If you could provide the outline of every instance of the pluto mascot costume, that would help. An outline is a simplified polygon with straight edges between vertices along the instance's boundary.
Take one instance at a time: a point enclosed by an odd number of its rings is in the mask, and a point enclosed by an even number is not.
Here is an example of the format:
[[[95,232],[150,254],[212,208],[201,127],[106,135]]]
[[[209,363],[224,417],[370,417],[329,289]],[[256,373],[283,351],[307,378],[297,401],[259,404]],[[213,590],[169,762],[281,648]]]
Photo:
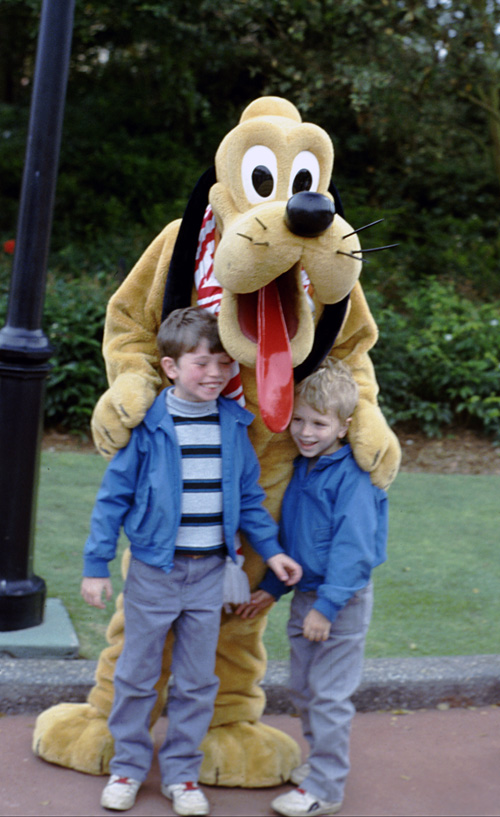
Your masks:
[[[348,434],[356,460],[378,486],[387,487],[398,472],[400,449],[377,404],[378,389],[368,352],[377,339],[377,330],[358,281],[362,265],[358,233],[343,219],[340,202],[331,181],[334,148],[326,132],[314,124],[303,123],[295,106],[277,96],[256,99],[244,111],[238,125],[221,140],[214,167],[199,180],[182,219],[169,223],[145,252],[108,304],[103,348],[110,387],[97,404],[92,422],[96,446],[108,458],[124,445],[163,385],[156,347],[156,335],[162,319],[175,308],[198,303],[216,311],[223,345],[238,364],[233,390],[237,398],[241,386],[247,408],[256,415],[248,432],[261,464],[261,483],[267,495],[267,507],[277,519],[296,451],[285,429],[292,409],[293,383],[312,371],[328,353],[347,362],[360,388],[360,400]],[[260,722],[266,698],[259,684],[264,675],[266,661],[262,638],[267,616],[244,620],[226,611],[222,615],[216,671],[221,681],[211,728],[201,747],[204,752],[201,783],[225,786],[260,787],[282,784],[300,761],[298,746],[289,736]],[[110,644],[99,657],[95,684],[86,704],[61,703],[38,716],[33,741],[34,753],[51,762],[92,774],[107,774],[113,747],[106,721],[112,704],[114,667],[125,637],[121,595],[106,635]],[[152,724],[159,718],[165,704],[171,655],[171,638],[167,639]],[[261,559],[243,542],[244,566],[253,590],[265,572]]]

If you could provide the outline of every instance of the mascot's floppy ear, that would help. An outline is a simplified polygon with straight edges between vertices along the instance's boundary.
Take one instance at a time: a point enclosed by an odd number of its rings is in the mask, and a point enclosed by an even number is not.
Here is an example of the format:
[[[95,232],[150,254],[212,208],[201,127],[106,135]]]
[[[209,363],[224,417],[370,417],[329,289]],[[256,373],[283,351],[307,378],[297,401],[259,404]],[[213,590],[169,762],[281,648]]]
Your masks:
[[[349,298],[349,294],[337,304],[326,304],[316,327],[313,346],[307,358],[294,369],[294,381],[298,383],[314,371],[322,362],[331,350],[342,325],[346,314]],[[344,218],[344,209],[337,189],[332,180],[329,187],[329,191],[334,198],[335,213]]]
[[[216,181],[215,167],[211,166],[199,179],[187,203],[173,251],[168,273],[164,296],[162,312],[162,322],[175,308],[184,308],[191,305],[191,297],[194,280],[195,261],[199,234],[207,205],[209,191]]]
[[[335,207],[335,212],[343,218],[344,218],[344,210],[340,196],[337,188],[335,184],[331,181],[329,188],[329,193],[333,196]]]
[[[297,384],[319,367],[332,348],[343,323],[345,316],[350,296],[348,295],[338,303],[325,305],[323,312],[318,322],[315,332],[314,340],[312,349],[305,361],[301,364],[294,368],[294,380]]]

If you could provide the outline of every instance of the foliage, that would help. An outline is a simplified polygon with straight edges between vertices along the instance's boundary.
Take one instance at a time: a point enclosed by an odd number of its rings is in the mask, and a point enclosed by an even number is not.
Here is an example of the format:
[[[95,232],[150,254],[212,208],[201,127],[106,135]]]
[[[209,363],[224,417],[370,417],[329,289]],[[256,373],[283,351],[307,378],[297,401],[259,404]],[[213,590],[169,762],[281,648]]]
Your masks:
[[[51,426],[61,425],[74,431],[87,432],[91,415],[96,402],[107,386],[101,349],[106,303],[117,285],[117,280],[103,271],[100,275],[86,275],[76,278],[51,273],[48,279],[42,328],[47,336],[53,351],[50,361],[51,369],[46,380],[45,424]],[[0,267],[0,324],[5,320],[7,306],[8,278],[6,267]]]
[[[92,412],[98,398],[107,387],[101,349],[106,302],[111,293],[109,289],[104,290],[99,281],[86,278],[76,281],[60,279],[50,279],[45,306],[44,328],[54,352],[51,358],[52,368],[47,378],[45,408],[45,424],[52,426],[63,425],[74,430],[87,430]]]
[[[385,304],[378,293],[372,292],[368,298],[377,317],[380,335],[372,356],[381,390],[380,403],[390,422],[413,421],[431,437],[440,434],[444,426],[454,423],[470,424],[500,438],[500,323],[497,304],[476,301],[458,292],[452,285],[434,280],[407,292],[402,298],[400,312],[390,304]]]
[[[55,208],[45,326],[66,327],[60,337],[69,338],[69,306],[74,306],[76,354],[52,332],[58,370],[48,382],[50,418],[83,425],[93,398],[83,383],[85,370],[98,397],[96,367],[104,374],[97,350],[106,295],[165,223],[181,215],[197,177],[211,164],[220,139],[236,123],[243,106],[260,93],[284,95],[296,103],[305,118],[318,123],[332,135],[335,148],[335,177],[349,222],[356,228],[385,216],[384,224],[362,235],[364,247],[400,243],[393,252],[367,255],[362,279],[382,334],[374,354],[385,410],[392,419],[413,418],[433,434],[445,423],[463,418],[497,434],[497,384],[494,361],[475,353],[470,335],[468,352],[443,343],[437,356],[439,334],[458,336],[452,313],[456,301],[434,288],[434,280],[449,281],[472,302],[462,318],[478,335],[473,311],[479,309],[477,295],[487,300],[500,296],[498,209],[499,184],[500,0],[430,0],[425,4],[395,0],[205,0],[158,2],[149,0],[76,0],[71,62]],[[24,156],[40,8],[40,0],[0,0],[0,241],[13,240]],[[7,260],[0,252],[0,310],[7,292]],[[82,408],[76,408],[69,375],[82,379]],[[490,356],[499,357],[495,333],[487,336]],[[419,302],[429,290],[424,309],[407,300],[411,292]],[[417,333],[425,333],[426,353],[418,349]],[[91,329],[86,347],[83,341],[85,324]],[[88,303],[78,295],[89,285]],[[477,382],[484,372],[483,388]]]
[[[500,156],[498,98],[500,71],[498,56],[500,0],[433,0],[425,4],[387,0],[208,0],[157,2],[141,0],[77,0],[54,228],[54,247],[69,241],[93,239],[98,232],[127,231],[133,224],[147,225],[153,230],[180,213],[194,182],[212,160],[221,137],[233,126],[246,102],[262,93],[285,95],[297,104],[305,117],[323,126],[334,137],[338,183],[353,204],[402,209],[403,218],[421,239],[427,234],[419,213],[447,212],[458,218],[474,211],[483,222],[499,208],[496,156]],[[35,0],[2,0],[0,18],[7,44],[0,59],[0,191],[0,232],[11,232],[20,182],[39,8]]]
[[[461,234],[458,224],[447,218],[448,232],[456,243],[454,255],[447,246],[421,249],[424,256],[418,271],[404,277],[404,267],[418,250],[414,243],[384,253],[374,254],[363,273],[363,285],[379,328],[379,339],[371,354],[381,389],[379,401],[390,423],[414,422],[429,435],[439,434],[450,424],[470,424],[486,433],[500,437],[500,338],[498,308],[494,300],[483,301],[474,296],[470,283],[467,251],[463,245],[476,243],[478,255],[478,274],[494,276],[494,263],[488,246],[475,231],[476,221],[465,222]],[[93,408],[106,386],[101,346],[106,303],[142,249],[147,237],[138,233],[125,243],[118,239],[91,245],[86,249],[72,245],[51,256],[51,271],[48,278],[43,326],[53,348],[52,368],[47,381],[45,425],[60,425],[73,430],[86,431]],[[463,254],[463,276],[458,285],[435,279],[423,268],[434,252],[442,266],[443,275],[448,274],[454,259],[461,259]],[[7,300],[10,258],[4,254],[0,259],[0,318],[4,317]],[[371,241],[364,240],[365,247],[387,243],[395,236],[389,219],[373,228]],[[368,222],[370,215],[364,208],[354,210],[356,227]]]
[[[349,222],[356,228],[382,217],[383,222],[360,234],[362,249],[398,243],[398,247],[386,252],[363,255],[362,283],[365,290],[376,289],[383,294],[385,299],[398,308],[401,294],[416,287],[426,286],[429,281],[436,280],[453,281],[460,291],[487,300],[500,297],[500,278],[499,274],[500,240],[496,212],[482,219],[476,209],[461,216],[424,209],[417,211],[404,206],[392,209],[384,207],[351,206],[349,190],[345,190],[343,200]]]

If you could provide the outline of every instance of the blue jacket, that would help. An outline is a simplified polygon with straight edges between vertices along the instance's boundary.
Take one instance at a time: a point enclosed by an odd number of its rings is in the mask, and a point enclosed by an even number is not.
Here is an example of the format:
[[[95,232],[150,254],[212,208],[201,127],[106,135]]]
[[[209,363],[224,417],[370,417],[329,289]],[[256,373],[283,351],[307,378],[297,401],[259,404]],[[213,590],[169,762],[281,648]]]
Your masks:
[[[84,549],[84,577],[109,577],[108,562],[115,557],[117,542],[122,524],[131,545],[132,555],[141,561],[169,572],[173,566],[174,549],[181,516],[181,455],[172,419],[166,407],[165,392],[158,396],[141,424],[133,430],[129,444],[117,453],[106,470],[96,501],[91,520],[91,532]],[[258,483],[260,472],[259,464],[246,430],[254,416],[230,399],[218,398],[221,433],[223,506],[223,526],[226,546],[231,557],[236,560],[234,541],[236,532],[241,529],[255,549],[265,560],[282,551],[278,543],[278,526],[262,505],[265,495]]]
[[[316,591],[317,598],[313,606],[332,622],[353,595],[368,583],[372,569],[385,561],[388,526],[388,504],[386,492],[372,485],[369,474],[361,470],[354,459],[348,444],[332,454],[321,456],[308,474],[308,458],[297,457],[294,464],[294,473],[283,498],[280,531],[280,540],[283,550],[303,566],[303,575],[296,587],[303,592]],[[260,586],[277,598],[291,590],[273,575],[269,570]]]

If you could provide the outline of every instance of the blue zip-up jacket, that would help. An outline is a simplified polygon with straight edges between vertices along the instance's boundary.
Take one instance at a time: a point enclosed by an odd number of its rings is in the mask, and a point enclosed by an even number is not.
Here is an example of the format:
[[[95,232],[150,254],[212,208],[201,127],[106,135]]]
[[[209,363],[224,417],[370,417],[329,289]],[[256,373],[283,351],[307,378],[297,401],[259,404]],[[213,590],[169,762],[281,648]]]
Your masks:
[[[132,555],[141,561],[169,572],[173,566],[174,549],[181,518],[181,496],[182,492],[181,455],[173,421],[167,409],[164,390],[156,399],[140,425],[133,430],[128,446],[118,451],[105,472],[92,514],[90,535],[84,547],[84,577],[109,577],[108,562],[115,557],[118,537],[122,526],[130,542]],[[254,416],[231,399],[219,398],[218,403],[221,433],[223,508],[223,527],[226,547],[231,557],[236,560],[234,541],[236,532],[241,528],[253,547],[265,560],[283,551],[278,542],[278,526],[262,505],[265,495],[258,483],[260,467],[246,430]]]
[[[308,459],[300,456],[294,461],[294,473],[285,493],[282,505],[280,529],[280,542],[284,550],[303,567],[303,575],[296,587],[303,592],[314,591],[318,594],[313,606],[333,623],[339,612],[356,592],[367,585],[373,568],[385,561],[388,526],[388,502],[386,492],[372,485],[368,472],[360,469],[354,459],[350,445],[347,444],[333,454],[321,456],[308,474]],[[277,598],[292,589],[280,581],[268,570],[260,587]]]

